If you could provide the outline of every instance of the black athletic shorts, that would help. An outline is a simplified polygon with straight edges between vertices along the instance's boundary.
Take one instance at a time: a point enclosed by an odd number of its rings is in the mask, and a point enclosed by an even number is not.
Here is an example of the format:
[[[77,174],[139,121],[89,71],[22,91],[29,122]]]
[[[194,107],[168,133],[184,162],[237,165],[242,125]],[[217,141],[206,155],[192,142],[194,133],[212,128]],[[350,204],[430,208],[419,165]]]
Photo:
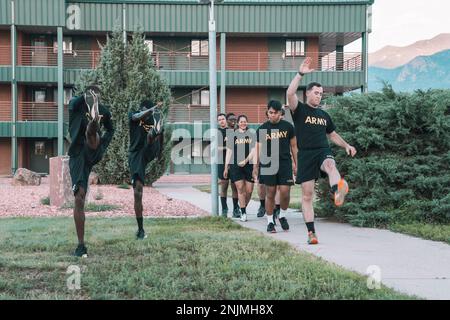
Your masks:
[[[225,164],[220,164],[216,165],[218,166],[218,178],[222,180],[229,180],[230,178],[228,174],[228,178],[224,178],[224,175],[223,175],[225,167]]]
[[[294,185],[292,166],[292,162],[289,158],[289,160],[285,160],[280,162],[278,171],[276,174],[268,175],[260,174],[260,183],[269,186],[286,185],[290,185],[288,186]],[[264,171],[264,168],[260,168],[260,170]]]
[[[320,169],[323,162],[327,159],[334,159],[332,152],[330,148],[317,148],[319,149],[298,150],[297,173],[297,177],[295,183],[298,184],[309,181],[319,179],[320,177],[324,178],[328,175]]]
[[[261,180],[261,166],[259,166],[258,169],[258,184],[262,185],[264,184]]]
[[[131,177],[131,181],[134,188],[136,185],[136,181],[138,180],[145,184],[145,173],[148,163],[155,159],[159,153],[160,149],[160,144],[159,140],[151,144],[146,144],[145,147],[137,151],[129,152],[128,160],[130,169]]]
[[[75,195],[76,194],[80,186],[83,187],[84,191],[87,191],[89,176],[91,172],[93,166],[99,162],[102,158],[105,152],[108,145],[109,145],[109,141],[101,139],[99,147],[96,149],[92,149],[85,143],[81,151],[78,155],[74,156],[70,156],[69,161],[69,165],[72,182],[72,189]]]
[[[234,164],[230,165],[229,175],[232,183],[235,183],[236,181],[245,180],[249,182],[254,183],[254,180],[252,176],[253,168],[253,164],[252,164],[247,163],[244,167],[241,167],[236,164]]]

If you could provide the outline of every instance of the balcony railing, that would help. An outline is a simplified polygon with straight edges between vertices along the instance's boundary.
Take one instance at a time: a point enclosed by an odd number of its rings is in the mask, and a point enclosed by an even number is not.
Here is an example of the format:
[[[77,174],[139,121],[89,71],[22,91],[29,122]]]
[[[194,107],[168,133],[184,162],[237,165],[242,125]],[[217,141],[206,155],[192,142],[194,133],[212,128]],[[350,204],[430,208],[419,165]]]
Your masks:
[[[259,71],[296,71],[306,56],[312,57],[313,61],[313,67],[318,71],[362,71],[361,53],[338,53],[308,52],[303,56],[290,56],[283,52],[226,52],[226,70]],[[208,70],[208,56],[193,56],[188,52],[178,52],[174,53],[166,52],[154,52],[152,55],[156,68],[163,70]],[[220,69],[220,57],[217,55],[217,68]]]
[[[302,56],[292,56],[288,55],[284,52],[226,52],[226,70],[233,71],[296,71],[306,56],[311,57],[313,66],[317,71],[362,71],[362,57],[361,53],[346,52],[344,53],[307,52]],[[171,71],[207,71],[209,67],[208,60],[209,56],[196,56],[191,54],[191,52],[178,52],[160,51],[151,53],[152,58],[157,69]],[[20,46],[18,49],[18,65],[33,66],[57,66],[57,53],[53,47],[44,47]],[[64,68],[87,69],[95,68],[98,64],[101,52],[90,50],[72,50],[64,52]],[[10,64],[10,47],[2,46],[0,49],[0,64]],[[217,52],[217,67],[220,71],[220,54]]]
[[[11,47],[9,46],[0,46],[0,65],[11,65]]]
[[[249,123],[261,123],[265,122],[267,118],[266,119],[267,104],[226,104],[226,113],[233,112],[237,117],[240,115],[246,115]]]
[[[209,122],[210,118],[209,117],[209,109],[210,111],[209,105],[203,105],[181,104],[172,104],[169,109],[168,118],[168,122],[173,123],[180,122],[191,123],[195,121],[200,121]]]
[[[53,47],[29,46],[18,46],[18,65],[29,66],[57,66],[57,53],[53,51]]]
[[[18,102],[17,121],[58,121],[58,109],[57,102],[45,102],[41,103],[37,102]],[[12,121],[12,101],[0,101],[0,121]],[[64,121],[68,123],[68,107],[66,104],[64,107]]]
[[[58,121],[58,107],[57,102],[18,102],[18,121]],[[68,120],[68,107],[66,104],[64,107],[64,121],[67,122]]]
[[[10,121],[12,120],[11,107],[11,101],[0,101],[0,121]]]
[[[192,123],[196,121],[210,122],[209,112],[211,108],[207,105],[176,104],[170,105],[168,116],[168,122],[173,123]],[[249,123],[261,123],[265,121],[266,117],[265,113],[268,105],[258,104],[226,104],[226,112],[233,112],[237,116],[242,114],[247,115]],[[220,106],[218,106],[218,112],[220,112]]]
[[[18,49],[18,64],[26,66],[57,66],[57,51],[52,47],[21,46]],[[100,51],[84,50],[66,50],[63,57],[64,67],[69,68],[82,68],[91,69],[97,66],[100,56]]]
[[[98,64],[100,60],[101,51],[81,50],[73,50],[70,52],[65,52],[63,60],[65,68],[74,68],[91,69],[95,68]]]
[[[58,109],[57,102],[21,102],[18,103],[18,121],[58,121]],[[170,105],[167,121],[171,123],[192,123],[195,121],[209,122],[209,105],[175,104]],[[250,123],[261,123],[265,121],[266,104],[227,104],[226,108],[226,112],[232,112],[237,115],[244,114],[248,116]],[[0,101],[0,121],[12,121],[11,110],[12,101]],[[68,111],[68,105],[64,105],[64,121],[68,122],[69,118]],[[220,106],[218,106],[218,112],[220,112]]]

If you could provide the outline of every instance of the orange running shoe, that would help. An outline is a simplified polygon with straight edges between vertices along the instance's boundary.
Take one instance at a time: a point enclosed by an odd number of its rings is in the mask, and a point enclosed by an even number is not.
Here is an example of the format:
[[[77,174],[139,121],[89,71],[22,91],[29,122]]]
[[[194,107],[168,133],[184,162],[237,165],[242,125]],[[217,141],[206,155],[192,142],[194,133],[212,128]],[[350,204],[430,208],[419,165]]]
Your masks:
[[[348,183],[343,179],[340,179],[339,183],[338,181],[338,188],[334,195],[334,201],[336,206],[340,206],[343,205],[345,197],[349,191]]]
[[[318,244],[318,240],[316,234],[311,231],[309,231],[308,234],[308,244],[312,245],[314,244]]]

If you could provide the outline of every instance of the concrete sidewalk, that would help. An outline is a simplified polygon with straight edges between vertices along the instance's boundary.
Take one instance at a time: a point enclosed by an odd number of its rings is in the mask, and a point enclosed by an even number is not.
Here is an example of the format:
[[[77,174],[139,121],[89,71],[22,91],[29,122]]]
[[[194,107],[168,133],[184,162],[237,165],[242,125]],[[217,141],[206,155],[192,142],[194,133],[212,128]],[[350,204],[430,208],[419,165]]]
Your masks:
[[[290,209],[287,216],[290,226],[290,232],[283,232],[278,223],[276,234],[270,234],[266,232],[266,218],[257,218],[256,213],[259,206],[259,202],[251,201],[247,210],[248,222],[235,221],[243,226],[259,231],[265,235],[279,240],[286,241],[299,250],[309,252],[324,259],[361,274],[373,273],[373,270],[379,270],[382,283],[401,292],[428,299],[450,299],[450,246],[445,243],[425,240],[385,230],[366,228],[359,228],[346,224],[330,222],[322,219],[316,219],[316,229],[320,243],[315,246],[306,245],[306,228],[300,212]],[[173,198],[187,201],[202,209],[211,212],[210,194],[201,192],[189,185],[178,185],[159,183],[154,186],[160,192]],[[232,209],[231,199],[229,199],[228,207]]]

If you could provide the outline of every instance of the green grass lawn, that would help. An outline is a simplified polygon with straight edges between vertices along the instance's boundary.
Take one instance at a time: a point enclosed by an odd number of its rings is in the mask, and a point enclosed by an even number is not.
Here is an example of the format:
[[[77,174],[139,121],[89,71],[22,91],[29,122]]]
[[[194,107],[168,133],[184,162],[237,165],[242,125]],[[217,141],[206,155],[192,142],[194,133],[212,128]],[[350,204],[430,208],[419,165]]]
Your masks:
[[[291,187],[291,198],[289,207],[295,209],[301,209],[301,186],[299,185],[295,185]],[[210,185],[198,185],[193,187],[203,192],[211,193],[211,189]],[[252,200],[259,201],[257,187],[256,183],[252,194]],[[230,188],[229,186],[227,195],[230,199],[232,195],[231,186]]]
[[[75,248],[75,232],[72,218],[2,218],[0,222],[0,299],[408,299],[412,298],[387,288],[369,290],[366,285],[366,278],[336,266],[312,255],[299,252],[286,243],[277,241],[245,228],[230,220],[212,217],[197,219],[145,219],[145,225],[149,238],[143,241],[133,240],[136,227],[134,218],[91,218],[87,217],[87,244],[90,258],[80,259],[69,255]],[[67,289],[67,268],[71,265],[79,265],[82,271],[81,290],[71,291]]]
[[[417,223],[401,224],[391,224],[388,228],[393,231],[411,235],[414,236],[436,241],[441,241],[450,244],[450,225],[441,225],[420,223],[416,222]]]

